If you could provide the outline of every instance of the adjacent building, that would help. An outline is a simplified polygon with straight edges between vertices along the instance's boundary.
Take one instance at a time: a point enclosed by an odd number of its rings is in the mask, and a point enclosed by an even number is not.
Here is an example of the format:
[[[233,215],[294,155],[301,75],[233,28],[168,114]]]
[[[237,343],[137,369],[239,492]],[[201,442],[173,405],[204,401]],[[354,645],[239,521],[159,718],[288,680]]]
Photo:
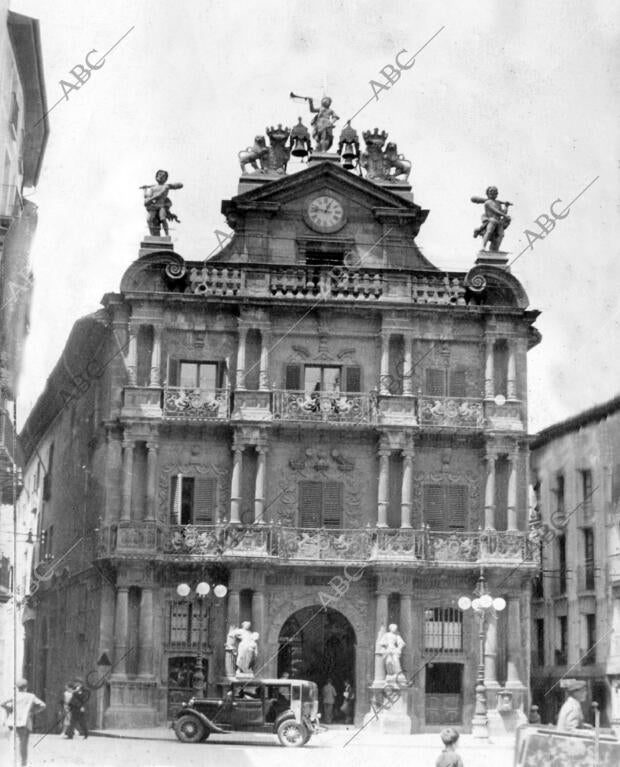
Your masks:
[[[24,535],[22,520],[18,520],[18,536],[14,535],[13,504],[21,488],[21,457],[14,427],[13,404],[16,398],[23,348],[28,330],[32,277],[29,260],[29,252],[37,221],[36,206],[24,198],[24,189],[37,185],[48,134],[47,112],[38,20],[9,11],[6,0],[0,0],[0,657],[13,658],[14,618],[12,597],[16,552],[22,566],[28,560],[27,527]],[[0,694],[11,692],[13,681],[13,662],[0,664]],[[17,630],[17,664],[21,666],[21,611],[15,622]]]
[[[539,521],[542,525],[542,575],[534,582],[532,612],[532,695],[544,721],[554,722],[565,695],[559,682],[567,675],[588,681],[589,701],[598,701],[604,723],[620,723],[620,396],[539,432],[532,443],[532,481],[536,490]]]
[[[167,237],[147,236],[116,293],[104,295],[102,309],[76,323],[64,351],[24,429],[25,482],[37,504],[40,575],[30,604],[36,615],[27,657],[36,692],[52,700],[66,679],[79,675],[101,682],[89,703],[92,722],[111,727],[164,724],[196,685],[212,692],[226,672],[225,642],[228,629],[248,619],[260,636],[257,674],[272,677],[286,673],[323,683],[330,675],[340,695],[347,678],[357,689],[355,719],[360,722],[383,687],[386,672],[376,653],[376,637],[394,622],[406,644],[401,664],[412,681],[398,715],[408,731],[429,731],[448,723],[470,728],[477,666],[483,660],[490,716],[498,730],[511,729],[529,708],[531,580],[538,567],[528,536],[527,350],[540,340],[525,291],[507,267],[506,253],[483,254],[469,272],[442,272],[422,255],[415,240],[428,212],[414,202],[410,185],[379,169],[365,178],[342,167],[340,155],[316,152],[303,171],[243,174],[237,195],[221,205],[233,236],[218,254],[206,261],[187,262]],[[471,595],[482,572],[492,595],[505,597],[507,610],[488,619],[484,659],[479,657],[478,620],[456,607],[459,596]],[[202,600],[194,595],[200,580],[213,587]],[[363,134],[367,143],[382,143],[376,132]],[[178,585],[189,584],[190,594],[179,596]]]

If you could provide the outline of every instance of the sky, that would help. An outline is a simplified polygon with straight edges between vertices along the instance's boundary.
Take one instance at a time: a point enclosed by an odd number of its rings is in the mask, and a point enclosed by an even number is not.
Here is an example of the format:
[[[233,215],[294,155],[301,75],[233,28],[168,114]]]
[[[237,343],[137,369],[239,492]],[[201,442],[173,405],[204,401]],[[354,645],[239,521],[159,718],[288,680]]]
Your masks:
[[[152,182],[156,168],[164,168],[185,187],[173,194],[173,209],[182,221],[174,233],[175,249],[186,259],[202,259],[218,245],[215,230],[228,231],[220,211],[221,201],[236,195],[239,172],[237,153],[272,124],[294,125],[300,114],[309,125],[307,106],[290,100],[289,91],[318,98],[327,92],[343,122],[367,104],[352,123],[359,133],[378,126],[412,163],[413,199],[430,213],[416,242],[438,268],[468,271],[482,242],[471,237],[482,211],[469,200],[492,184],[499,187],[499,199],[513,201],[512,220],[502,246],[516,260],[511,270],[525,287],[532,308],[543,312],[537,322],[544,341],[528,354],[530,433],[616,395],[620,389],[620,354],[616,353],[620,316],[619,201],[620,5],[614,0],[515,0],[446,0],[274,1],[148,0],[12,0],[12,10],[39,18],[48,104],[50,136],[38,187],[25,195],[39,206],[39,224],[31,255],[35,279],[30,331],[22,373],[18,413],[23,422],[59,357],[75,319],[97,310],[103,294],[118,291],[122,274],[135,258],[146,227],[140,185]],[[370,81],[387,82],[381,72],[404,49],[416,58],[414,66],[374,99]],[[78,90],[64,90],[59,81],[76,82],[70,70],[119,43]],[[559,213],[577,197],[565,218],[553,219],[550,208]]]

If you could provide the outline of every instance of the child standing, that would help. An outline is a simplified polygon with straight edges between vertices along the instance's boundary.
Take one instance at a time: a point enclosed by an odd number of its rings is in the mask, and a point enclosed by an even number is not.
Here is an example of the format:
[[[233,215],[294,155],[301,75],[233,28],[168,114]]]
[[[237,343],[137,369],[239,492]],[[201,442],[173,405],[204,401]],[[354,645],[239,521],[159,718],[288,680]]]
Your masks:
[[[440,732],[440,736],[445,746],[445,748],[437,759],[436,763],[436,767],[463,767],[463,763],[461,758],[455,751],[455,746],[459,738],[459,734],[454,728],[448,727]]]

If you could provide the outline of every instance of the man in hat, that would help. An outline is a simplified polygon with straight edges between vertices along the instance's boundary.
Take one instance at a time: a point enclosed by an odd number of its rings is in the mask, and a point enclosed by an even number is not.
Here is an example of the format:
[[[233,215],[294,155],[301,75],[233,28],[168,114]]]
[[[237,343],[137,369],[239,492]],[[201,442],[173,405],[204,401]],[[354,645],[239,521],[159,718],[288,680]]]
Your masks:
[[[69,702],[70,716],[70,722],[64,738],[72,739],[76,728],[81,734],[85,740],[88,736],[88,729],[86,721],[86,714],[85,706],[90,696],[89,691],[85,689],[82,680],[78,679],[73,682],[73,693]]]
[[[565,686],[568,696],[561,708],[558,716],[557,725],[558,730],[571,731],[581,728],[590,728],[591,726],[584,723],[584,717],[581,703],[587,698],[586,684],[584,681],[574,680],[568,680]]]
[[[27,692],[28,682],[24,679],[17,679],[16,684],[17,690],[14,697],[5,701],[0,705],[8,712],[8,726],[15,729],[19,744],[22,767],[26,767],[28,760],[28,745],[29,735],[33,727],[33,715],[45,709],[46,705],[32,693]]]

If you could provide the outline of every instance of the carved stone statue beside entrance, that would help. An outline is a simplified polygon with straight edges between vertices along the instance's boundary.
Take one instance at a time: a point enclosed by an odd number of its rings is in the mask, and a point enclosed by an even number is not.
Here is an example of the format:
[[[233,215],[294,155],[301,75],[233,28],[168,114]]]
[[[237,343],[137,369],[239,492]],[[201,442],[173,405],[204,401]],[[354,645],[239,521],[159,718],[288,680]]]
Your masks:
[[[385,632],[378,638],[378,644],[381,649],[385,668],[386,678],[388,681],[392,679],[396,680],[398,676],[402,673],[401,656],[405,643],[400,634],[396,624],[390,624],[387,632]]]
[[[181,223],[177,216],[171,212],[172,203],[168,196],[169,189],[182,189],[183,183],[167,183],[168,175],[167,171],[163,170],[157,170],[155,178],[157,183],[153,185],[144,185],[140,187],[144,192],[144,204],[147,211],[147,221],[149,232],[152,236],[159,236],[163,228],[164,235],[168,236],[168,221],[175,221]]]
[[[254,678],[254,668],[257,655],[259,634],[250,630],[251,622],[246,621],[239,627],[231,626],[228,632],[225,648],[225,661],[226,675],[230,677],[245,678]]]
[[[497,200],[498,190],[496,186],[489,186],[486,191],[486,198],[477,196],[471,197],[471,201],[475,203],[484,205],[484,212],[481,219],[482,225],[474,230],[474,237],[483,236],[482,250],[485,250],[488,242],[489,245],[489,251],[498,252],[504,236],[505,229],[509,226],[511,219],[508,213],[508,208],[513,204],[509,202]]]

